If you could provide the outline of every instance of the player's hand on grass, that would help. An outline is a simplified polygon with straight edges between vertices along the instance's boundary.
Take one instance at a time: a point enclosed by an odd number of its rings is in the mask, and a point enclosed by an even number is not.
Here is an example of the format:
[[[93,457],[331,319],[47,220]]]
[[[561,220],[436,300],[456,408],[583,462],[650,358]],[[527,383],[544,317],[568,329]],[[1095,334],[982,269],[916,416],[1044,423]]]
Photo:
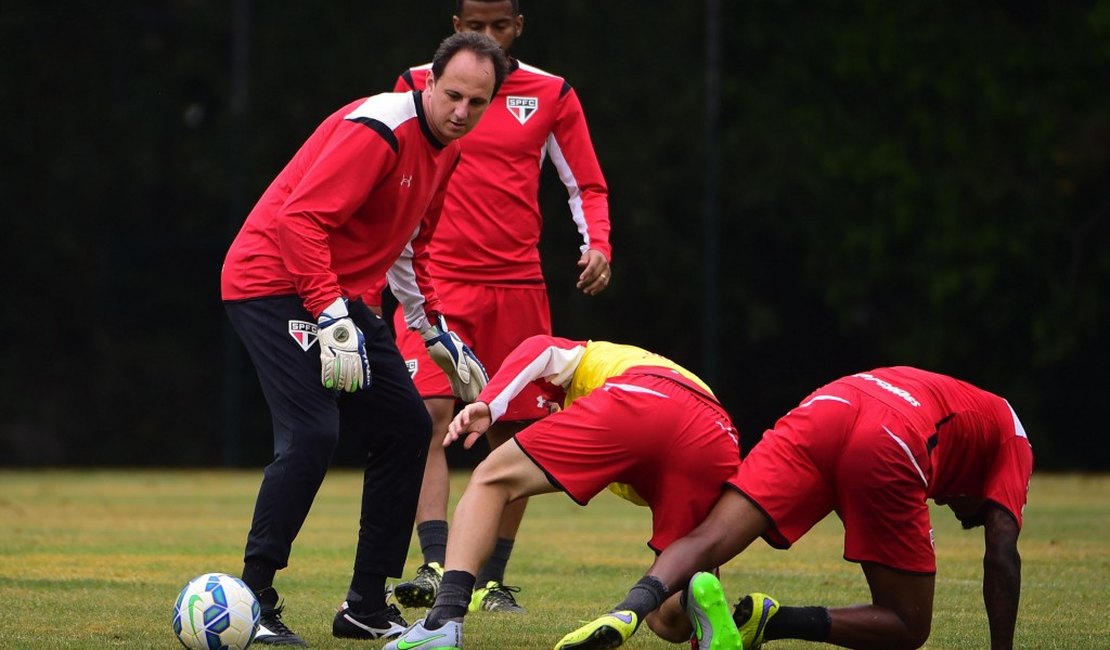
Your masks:
[[[318,317],[318,340],[320,345],[321,365],[321,382],[325,388],[350,392],[369,387],[371,383],[371,373],[363,334],[349,317],[346,301],[339,297]]]
[[[596,295],[608,287],[611,277],[611,269],[608,261],[603,254],[595,250],[588,250],[579,258],[578,265],[582,270],[575,286],[588,295]]]
[[[445,447],[453,443],[461,437],[465,437],[463,444],[465,449],[470,449],[492,424],[492,418],[489,405],[484,402],[475,402],[464,406],[449,424],[443,443]]]
[[[469,403],[475,401],[488,381],[488,376],[483,366],[467,345],[453,332],[448,329],[444,318],[441,314],[434,324],[425,329],[421,333],[430,357],[446,373],[455,396],[464,402]]]

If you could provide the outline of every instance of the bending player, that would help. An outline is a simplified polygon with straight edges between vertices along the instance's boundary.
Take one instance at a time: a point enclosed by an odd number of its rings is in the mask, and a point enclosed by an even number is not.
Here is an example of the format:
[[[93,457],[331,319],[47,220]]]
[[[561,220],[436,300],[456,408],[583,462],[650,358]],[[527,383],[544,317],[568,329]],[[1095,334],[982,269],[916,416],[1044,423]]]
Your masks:
[[[835,511],[845,524],[844,558],[860,564],[872,595],[872,604],[843,607],[787,607],[763,593],[743,597],[730,617],[722,601],[694,603],[707,636],[722,642],[702,647],[723,650],[738,631],[747,650],[773,639],[803,639],[854,648],[918,648],[930,635],[936,565],[927,499],[949,506],[965,528],[984,527],[985,543],[983,591],[993,650],[1012,649],[1020,586],[1020,561],[1017,544],[1033,461],[1032,449],[1022,425],[1006,400],[960,380],[910,367],[881,368],[845,377],[820,388],[775,424],[747,456],[718,503],[697,529],[665,550],[647,574],[660,602],[669,590],[684,586],[695,572],[727,563],[760,535],[775,548],[788,548],[826,515]],[[660,636],[678,642],[690,636],[691,621],[670,603],[648,622]],[[617,615],[643,616],[648,610],[622,605],[581,630],[597,629]],[[694,579],[704,586],[717,582],[712,575],[700,574]],[[626,627],[613,626],[610,635],[618,633],[627,641]],[[617,645],[558,646],[604,648]]]
[[[628,498],[645,503],[652,511],[653,533],[648,545],[658,552],[695,527],[721,494],[723,482],[731,476],[740,460],[737,435],[728,416],[709,389],[698,377],[670,360],[636,347],[601,341],[573,341],[547,336],[531,336],[511,353],[475,402],[465,407],[449,425],[445,445],[461,437],[468,448],[505,413],[506,405],[528,385],[538,381],[552,399],[562,399],[564,408],[528,426],[513,439],[498,447],[477,467],[456,508],[446,554],[446,570],[434,605],[427,615],[385,648],[462,648],[463,624],[479,568],[495,545],[500,517],[511,500],[561,490],[581,506],[611,483],[621,483]],[[617,615],[609,625],[630,634],[640,621],[634,616]],[[655,591],[637,585],[628,600],[637,603]]]

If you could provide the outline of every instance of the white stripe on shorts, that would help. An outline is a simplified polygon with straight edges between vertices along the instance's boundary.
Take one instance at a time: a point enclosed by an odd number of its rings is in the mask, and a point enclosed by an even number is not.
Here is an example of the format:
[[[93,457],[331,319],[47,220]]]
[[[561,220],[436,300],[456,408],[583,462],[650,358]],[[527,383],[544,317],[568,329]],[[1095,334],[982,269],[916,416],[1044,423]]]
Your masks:
[[[627,384],[606,382],[604,386],[604,390],[609,390],[613,388],[616,388],[630,392],[651,394],[658,397],[667,398],[669,396],[654,390],[639,386]]]
[[[928,488],[928,482],[907,444],[884,425],[883,424],[883,429],[892,437],[901,448],[910,460],[914,467],[918,473],[926,488]]]

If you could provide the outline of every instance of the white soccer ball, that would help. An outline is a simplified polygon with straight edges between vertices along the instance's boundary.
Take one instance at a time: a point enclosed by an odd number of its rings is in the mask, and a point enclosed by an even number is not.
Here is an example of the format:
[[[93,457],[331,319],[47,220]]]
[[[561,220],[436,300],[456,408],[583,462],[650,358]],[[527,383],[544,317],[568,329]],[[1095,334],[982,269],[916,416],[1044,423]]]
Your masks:
[[[252,590],[238,578],[222,573],[207,573],[190,580],[181,591],[174,606],[172,621],[173,630],[183,645],[190,650],[244,650],[252,643],[259,628],[260,606]]]

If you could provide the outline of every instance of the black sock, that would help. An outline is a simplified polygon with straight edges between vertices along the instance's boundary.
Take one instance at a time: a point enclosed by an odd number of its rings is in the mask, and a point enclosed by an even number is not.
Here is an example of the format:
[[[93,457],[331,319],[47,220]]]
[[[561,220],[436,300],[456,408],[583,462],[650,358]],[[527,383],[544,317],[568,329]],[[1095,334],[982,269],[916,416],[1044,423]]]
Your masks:
[[[464,571],[452,570],[444,573],[438,594],[434,605],[425,618],[425,629],[437,629],[449,620],[456,619],[461,620],[465,615],[472,596],[476,579],[474,575]]]
[[[448,523],[444,520],[432,520],[418,523],[416,529],[425,565],[426,564],[437,563],[442,567],[445,563],[445,556],[448,533]]]
[[[271,586],[262,589],[254,591],[256,597],[262,610],[274,610],[279,600],[278,592]]]
[[[386,577],[382,575],[359,571],[354,572],[346,600],[351,612],[357,614],[367,614],[385,609],[385,583]]]
[[[256,562],[245,562],[241,578],[246,585],[259,597],[260,605],[271,608],[277,604],[277,593],[272,587],[273,582],[277,569],[269,564]]]
[[[495,581],[503,584],[507,564],[514,546],[514,539],[498,538],[493,552],[477,575],[477,584],[483,588],[489,581]]]
[[[821,642],[826,640],[831,628],[831,619],[827,608],[818,606],[798,607],[788,607],[782,606],[766,625],[764,636],[765,640],[786,639],[796,639]]]
[[[623,601],[613,608],[613,611],[622,610],[631,610],[637,614],[638,621],[642,622],[647,615],[659,607],[668,595],[668,588],[654,576],[644,576],[634,586]]]

